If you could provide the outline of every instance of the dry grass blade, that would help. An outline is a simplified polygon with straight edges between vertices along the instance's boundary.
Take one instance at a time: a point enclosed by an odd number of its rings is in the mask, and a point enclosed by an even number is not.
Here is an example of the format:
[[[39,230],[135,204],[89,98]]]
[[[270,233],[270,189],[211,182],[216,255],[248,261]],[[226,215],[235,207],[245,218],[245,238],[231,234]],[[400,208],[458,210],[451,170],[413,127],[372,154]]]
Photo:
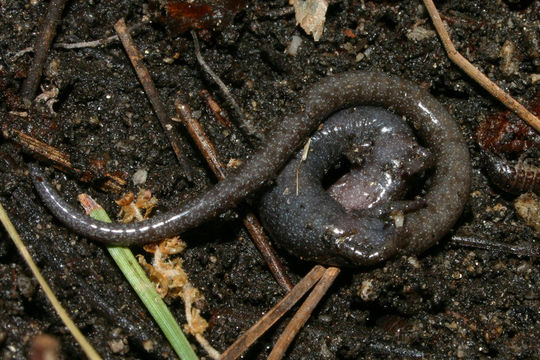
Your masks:
[[[226,351],[222,353],[221,360],[231,360],[236,359],[277,321],[295,304],[300,300],[323,275],[326,269],[320,265],[316,265],[286,296],[249,329],[234,342]]]
[[[522,105],[503,90],[480,71],[458,52],[454,46],[452,41],[432,0],[423,0],[435,27],[447,52],[449,58],[453,62],[478,83],[487,91],[500,101],[507,107],[514,112],[539,132],[540,132],[540,119],[530,112]]]
[[[311,314],[334,281],[340,272],[340,269],[335,267],[330,267],[325,272],[321,279],[289,323],[276,343],[267,360],[278,360],[282,359],[296,335],[309,318]]]
[[[76,325],[69,316],[67,312],[58,300],[46,281],[41,274],[39,269],[35,263],[5,211],[1,203],[0,205],[0,220],[22,256],[30,268],[33,274],[57,313],[63,322],[72,334],[83,350],[88,358],[93,360],[102,359],[99,355],[87,340]]]

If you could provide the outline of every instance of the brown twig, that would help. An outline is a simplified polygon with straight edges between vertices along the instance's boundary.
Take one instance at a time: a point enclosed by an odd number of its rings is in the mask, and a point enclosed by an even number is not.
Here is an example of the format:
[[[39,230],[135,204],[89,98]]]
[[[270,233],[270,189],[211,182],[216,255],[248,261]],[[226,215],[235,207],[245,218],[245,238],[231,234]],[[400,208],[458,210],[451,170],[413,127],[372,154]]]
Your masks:
[[[175,103],[175,108],[180,119],[186,127],[190,136],[194,141],[197,147],[207,162],[213,172],[219,180],[223,180],[227,174],[219,159],[219,155],[199,122],[191,116],[191,111],[188,105],[183,103],[179,99]]]
[[[130,35],[124,20],[122,17],[113,27],[117,33],[135,70],[139,80],[166,134],[179,162],[182,167],[185,174],[191,174],[191,169],[190,164],[191,160],[184,155],[180,148],[180,142],[177,134],[174,130],[174,123],[169,116],[165,107],[161,100],[148,70],[142,61],[143,57],[139,52],[136,47],[133,40]]]
[[[477,248],[494,251],[501,251],[510,254],[521,256],[526,256],[534,258],[538,258],[540,255],[540,251],[539,247],[533,244],[521,245],[516,245],[500,243],[480,237],[457,235],[453,235],[451,238],[452,243],[461,246]]]
[[[55,167],[64,172],[77,174],[80,170],[74,168],[70,160],[70,156],[62,151],[16,129],[3,129],[5,135],[13,140],[22,146],[24,150],[36,157],[50,161]]]
[[[245,115],[243,111],[235,100],[227,87],[214,71],[207,64],[202,56],[198,39],[196,33],[192,30],[191,32],[193,39],[196,57],[200,65],[218,86],[229,104],[234,110],[239,120],[239,126],[246,134],[251,136],[256,134],[256,132],[253,126],[248,120]]]
[[[70,156],[62,151],[16,129],[10,129],[3,127],[4,136],[11,139],[23,147],[24,151],[39,159],[45,160],[52,163],[54,167],[62,171],[77,176],[81,182],[92,182],[97,180],[95,176],[89,171],[74,166],[71,161]],[[116,193],[122,191],[126,181],[120,177],[109,173],[103,173],[98,179],[104,178],[100,188],[105,191]]]
[[[320,280],[291,320],[276,343],[267,360],[278,360],[282,359],[289,346],[299,331],[309,318],[311,314],[334,281],[340,272],[340,269],[335,267],[329,267]]]
[[[28,70],[27,76],[22,86],[21,95],[24,100],[30,102],[32,101],[39,85],[43,69],[51,43],[56,33],[57,24],[60,19],[63,10],[65,6],[66,0],[50,0],[48,11],[39,33],[36,39],[34,47],[34,58]]]
[[[211,110],[213,113],[215,117],[221,124],[227,128],[232,128],[232,124],[228,118],[223,114],[223,110],[222,109],[219,105],[211,96],[207,90],[202,90],[199,94],[206,102],[208,106]]]
[[[293,286],[291,281],[287,275],[285,270],[282,264],[271,245],[269,240],[264,231],[263,227],[254,213],[249,212],[244,216],[243,223],[249,232],[254,243],[262,255],[279,285],[286,291],[291,291]]]
[[[187,128],[188,132],[218,179],[223,180],[227,175],[227,171],[220,161],[217,151],[199,122],[191,116],[191,113],[188,105],[184,104],[177,100],[175,106],[179,117]],[[243,219],[243,223],[249,232],[255,245],[256,245],[277,281],[286,291],[290,291],[293,286],[276,254],[271,246],[268,238],[265,234],[261,224],[253,213],[249,212]]]
[[[533,127],[540,133],[540,119],[530,112],[522,105],[506,93],[473,65],[456,50],[450,37],[432,0],[423,0],[426,7],[450,60],[453,62],[491,94]]]
[[[301,299],[304,295],[323,275],[325,268],[319,265],[316,265],[282,300],[271,309],[249,329],[234,342],[226,351],[222,353],[220,360],[229,360],[236,359],[266,331],[288,311],[293,306]]]

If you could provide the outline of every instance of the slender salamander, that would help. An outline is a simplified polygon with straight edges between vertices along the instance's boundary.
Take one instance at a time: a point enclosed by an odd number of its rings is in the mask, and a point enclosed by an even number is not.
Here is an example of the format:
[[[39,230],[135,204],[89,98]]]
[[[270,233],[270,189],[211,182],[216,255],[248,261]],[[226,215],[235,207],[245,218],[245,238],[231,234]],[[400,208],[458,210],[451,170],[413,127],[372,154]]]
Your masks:
[[[63,200],[46,180],[38,165],[30,164],[31,175],[36,188],[43,201],[53,214],[69,228],[82,235],[109,244],[120,244],[124,245],[143,244],[181,233],[200,224],[237,204],[249,194],[264,185],[265,181],[274,178],[291,156],[327,117],[341,109],[362,105],[380,106],[408,119],[409,124],[436,159],[433,176],[425,198],[425,207],[407,214],[403,231],[406,235],[405,240],[396,239],[386,243],[387,247],[380,250],[379,254],[372,253],[366,263],[371,263],[387,258],[403,247],[410,253],[418,253],[432,246],[450,229],[461,214],[469,193],[471,173],[468,149],[456,123],[441,104],[426,91],[404,79],[376,72],[348,72],[324,78],[310,87],[299,100],[299,110],[286,116],[276,129],[269,134],[265,146],[256,153],[237,171],[202,194],[186,202],[176,210],[161,214],[143,222],[126,224],[111,224],[99,222],[86,216]]]

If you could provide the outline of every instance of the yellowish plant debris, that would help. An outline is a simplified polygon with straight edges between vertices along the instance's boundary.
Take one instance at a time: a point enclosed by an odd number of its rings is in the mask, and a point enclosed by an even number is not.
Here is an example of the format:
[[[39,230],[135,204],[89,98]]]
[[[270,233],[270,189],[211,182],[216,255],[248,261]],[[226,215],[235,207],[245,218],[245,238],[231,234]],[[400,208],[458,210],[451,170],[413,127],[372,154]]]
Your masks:
[[[328,0],[291,0],[288,2],[294,6],[296,21],[308,35],[312,34],[315,41],[319,41],[323,33],[326,13],[328,6]]]
[[[150,278],[156,285],[156,289],[162,298],[168,295],[173,298],[181,297],[184,298],[183,293],[183,289],[189,282],[187,275],[182,267],[182,259],[177,257],[175,258],[170,258],[170,254],[179,254],[185,249],[186,245],[177,237],[166,239],[158,244],[152,244],[143,248],[153,254],[152,263],[148,264],[142,255],[137,256],[139,262],[146,270]]]
[[[531,192],[520,195],[515,201],[514,204],[517,213],[524,219],[527,224],[533,228],[538,232],[540,232],[540,201],[537,195]]]
[[[187,322],[184,326],[184,331],[194,336],[211,357],[216,359],[219,358],[219,354],[208,342],[203,335],[208,326],[207,321],[201,316],[200,311],[195,305],[198,302],[204,300],[204,296],[190,283],[187,275],[182,267],[182,259],[178,257],[171,258],[171,255],[178,255],[185,249],[186,244],[177,237],[166,239],[159,243],[145,246],[144,249],[153,254],[152,263],[148,264],[142,255],[137,255],[137,259],[148,275],[150,279],[155,285],[157,291],[163,299],[166,296],[173,298],[181,297],[184,302]]]
[[[183,292],[182,296],[185,302],[186,306],[186,317],[189,323],[184,325],[184,330],[192,335],[201,334],[205,331],[208,326],[207,322],[200,314],[200,309],[191,306],[196,302],[204,298],[196,287],[195,289],[189,282],[183,287]]]
[[[186,244],[177,236],[172,238],[168,238],[164,240],[159,243],[153,243],[142,246],[144,250],[149,253],[156,253],[156,251],[160,251],[163,255],[170,255],[179,254],[183,252],[186,248]]]
[[[133,202],[134,198],[134,194],[130,192],[126,194],[120,199],[115,202],[122,207],[118,216],[122,217],[121,221],[125,223],[136,221],[141,221],[147,218],[154,207],[156,207],[158,202],[157,198],[153,197],[150,191],[141,189],[139,193],[135,202]],[[144,210],[144,214],[142,214],[141,210]]]
[[[177,236],[159,242],[143,246],[144,250],[153,255],[150,265],[146,260],[144,256],[140,254],[136,256],[138,261],[154,284],[157,292],[163,298],[167,296],[174,298],[180,297],[184,301],[185,307],[187,324],[184,325],[185,332],[191,334],[195,337],[211,358],[217,359],[221,355],[208,342],[203,335],[208,326],[207,321],[201,316],[200,310],[194,305],[204,300],[204,296],[190,283],[187,275],[182,266],[183,262],[182,258],[178,257],[186,248],[186,244]],[[141,190],[135,201],[134,193],[129,193],[115,202],[122,207],[120,213],[123,222],[139,221],[146,219],[152,210],[157,204],[157,199],[147,190]],[[144,215],[140,211],[144,209]]]

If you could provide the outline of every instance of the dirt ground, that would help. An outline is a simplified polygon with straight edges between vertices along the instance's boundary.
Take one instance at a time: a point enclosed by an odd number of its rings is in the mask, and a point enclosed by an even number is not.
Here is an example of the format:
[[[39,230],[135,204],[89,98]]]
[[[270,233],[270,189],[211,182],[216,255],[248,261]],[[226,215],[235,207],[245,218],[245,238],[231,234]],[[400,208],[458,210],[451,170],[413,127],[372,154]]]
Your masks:
[[[454,232],[426,253],[399,257],[373,268],[344,269],[288,351],[287,359],[396,359],[409,358],[522,359],[537,358],[540,351],[540,278],[537,258],[538,236],[514,211],[514,197],[495,188],[483,172],[474,133],[479,123],[503,113],[506,109],[450,62],[420,1],[330,1],[323,37],[316,43],[297,26],[286,1],[251,1],[220,29],[200,32],[202,53],[210,67],[221,77],[260,135],[271,129],[294,104],[300,91],[328,74],[358,69],[378,70],[404,77],[428,89],[455,117],[469,145],[473,167],[472,195]],[[107,170],[126,173],[127,190],[137,191],[130,178],[139,168],[149,171],[145,186],[159,198],[159,212],[175,208],[178,203],[216,181],[181,125],[177,126],[189,166],[180,166],[119,42],[87,49],[51,49],[41,84],[45,90],[56,88],[60,91],[50,113],[47,104],[33,106],[30,118],[5,124],[32,59],[32,52],[17,56],[17,52],[32,45],[49,2],[8,0],[0,2],[0,109],[3,125],[14,127],[70,154],[74,162],[85,164],[88,159],[105,160]],[[175,355],[101,244],[79,237],[64,227],[42,205],[30,181],[26,164],[32,157],[6,136],[0,138],[0,200],[53,290],[97,351],[106,359],[175,359]],[[198,93],[206,88],[236,122],[235,115],[217,87],[198,65],[190,33],[178,33],[178,26],[157,21],[152,5],[139,0],[83,1],[68,1],[55,41],[69,43],[99,39],[114,34],[113,25],[122,16],[131,25],[152,14],[153,23],[144,25],[132,35],[171,115],[176,97],[188,103],[214,140],[225,162],[231,158],[244,159],[252,150],[248,140],[257,146],[265,141],[219,125]],[[241,207],[183,235],[188,245],[183,262],[193,284],[204,294],[203,315],[211,322],[206,337],[221,352],[284,295],[250,240],[238,217],[247,209]],[[478,1],[452,0],[436,2],[459,50],[493,80],[524,104],[538,103],[539,84],[531,75],[540,73],[540,1]],[[64,360],[85,357],[52,308],[4,230],[0,230],[0,358],[4,359],[26,359],[34,336],[45,333],[59,338]],[[75,199],[78,192],[88,192],[114,214],[117,195],[103,192],[56,171],[48,171],[66,199]],[[265,359],[290,317],[286,317],[247,352],[245,359]],[[295,283],[314,265],[277,251]],[[185,322],[184,306],[179,300],[168,300],[169,307],[181,324]],[[464,246],[455,236],[490,240],[487,248]],[[293,35],[303,39],[296,57],[285,53]],[[372,293],[368,299],[361,299],[362,284],[371,281]],[[507,251],[509,245],[523,247],[522,255]]]

